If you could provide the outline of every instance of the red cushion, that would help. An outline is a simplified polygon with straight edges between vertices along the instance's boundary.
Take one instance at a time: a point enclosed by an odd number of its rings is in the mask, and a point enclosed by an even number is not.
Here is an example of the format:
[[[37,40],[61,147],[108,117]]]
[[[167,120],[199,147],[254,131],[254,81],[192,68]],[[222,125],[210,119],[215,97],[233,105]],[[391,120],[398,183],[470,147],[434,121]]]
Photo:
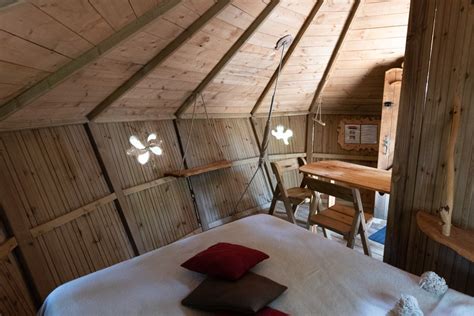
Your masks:
[[[268,258],[268,255],[260,251],[239,245],[227,243],[218,243],[199,253],[185,262],[181,266],[189,270],[228,280],[236,280],[243,276],[250,269],[260,262]]]
[[[266,307],[264,308],[255,314],[257,316],[289,316],[289,314],[287,314],[278,310],[274,309],[270,307]],[[229,312],[224,312],[216,314],[216,316],[236,316],[241,315],[241,314]]]

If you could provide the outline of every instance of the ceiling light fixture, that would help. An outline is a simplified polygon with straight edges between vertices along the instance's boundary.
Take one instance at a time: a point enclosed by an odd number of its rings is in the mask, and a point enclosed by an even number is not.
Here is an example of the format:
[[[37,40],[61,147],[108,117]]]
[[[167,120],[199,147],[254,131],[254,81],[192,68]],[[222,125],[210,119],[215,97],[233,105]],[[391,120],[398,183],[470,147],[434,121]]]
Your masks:
[[[151,154],[158,155],[156,156],[162,155],[163,151],[161,147],[161,141],[158,141],[156,133],[152,133],[147,137],[146,146],[141,142],[138,137],[134,135],[130,136],[129,141],[132,146],[131,148],[127,150],[127,155],[131,156],[135,156],[140,164],[144,165],[150,160]]]
[[[286,129],[286,131],[285,132],[285,128],[283,125],[279,125],[271,132],[274,137],[279,140],[283,140],[283,141],[285,145],[289,145],[289,141],[288,141],[293,135],[293,131],[290,129]]]

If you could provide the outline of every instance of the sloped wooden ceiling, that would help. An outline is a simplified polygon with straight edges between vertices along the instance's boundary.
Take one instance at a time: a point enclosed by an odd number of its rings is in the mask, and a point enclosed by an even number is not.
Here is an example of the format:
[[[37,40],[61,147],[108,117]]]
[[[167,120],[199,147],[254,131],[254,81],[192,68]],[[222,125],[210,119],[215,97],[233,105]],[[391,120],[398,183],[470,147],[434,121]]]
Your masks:
[[[256,21],[271,1],[239,0],[226,1],[208,0],[122,0],[118,1],[54,0],[30,0],[12,3],[0,9],[0,115],[3,119],[0,123],[1,130],[86,122],[88,114],[158,55],[162,55],[162,60],[141,79],[119,94],[94,117],[97,121],[122,121],[171,118],[196,88],[251,24]],[[381,103],[384,71],[393,66],[399,66],[404,53],[409,0],[361,0],[347,34],[342,33],[357,0],[320,0],[322,4],[283,68],[276,103],[276,112],[305,112],[310,108],[315,92],[325,73],[329,73],[321,94],[324,110],[378,111]],[[317,1],[279,0],[278,4],[203,90],[203,94],[210,113],[226,115],[251,113],[259,97],[263,99],[257,113],[266,112],[271,92],[263,93],[278,64],[279,54],[273,48],[278,38],[286,34],[297,35]],[[99,52],[99,56],[51,87],[30,88],[45,78],[57,78],[67,65],[95,47],[114,36],[117,44],[111,49]],[[118,34],[134,23],[141,23],[150,12],[161,7],[160,14],[123,40],[117,40]],[[336,54],[335,47],[344,35],[340,51]],[[192,107],[188,107],[185,115],[192,113]],[[332,56],[336,57],[333,64],[329,63]],[[204,20],[202,25],[196,28],[200,20]],[[19,100],[19,107],[11,100]]]

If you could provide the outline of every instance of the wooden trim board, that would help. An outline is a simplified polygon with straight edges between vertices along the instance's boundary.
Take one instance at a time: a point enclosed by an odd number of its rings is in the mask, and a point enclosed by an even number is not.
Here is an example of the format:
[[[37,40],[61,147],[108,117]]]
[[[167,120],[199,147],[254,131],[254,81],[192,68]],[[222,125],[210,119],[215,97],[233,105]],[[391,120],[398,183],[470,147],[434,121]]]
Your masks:
[[[197,175],[205,173],[222,169],[229,168],[232,166],[232,162],[225,160],[215,162],[205,165],[196,167],[182,170],[178,170],[165,173],[166,176],[177,177],[188,177]]]
[[[218,1],[169,44],[136,72],[126,81],[107,97],[91,111],[87,114],[87,118],[92,122],[111,105],[128,91],[135,86],[157,67],[161,64],[198,31],[227,6],[230,2],[230,0],[218,0]]]
[[[167,176],[169,177],[165,177],[150,181],[150,182],[145,183],[132,187],[123,190],[124,195],[126,196],[146,190],[163,184],[172,182],[176,181],[176,178],[171,176]]]
[[[17,241],[15,237],[8,238],[5,242],[0,245],[0,260],[1,260],[9,255],[18,245]]]
[[[108,195],[93,202],[65,214],[45,223],[30,229],[31,234],[35,238],[63,225],[72,221],[80,217],[92,212],[96,210],[100,207],[114,201],[117,197],[115,193],[112,193]]]
[[[178,4],[181,0],[168,0],[159,2],[160,4],[146,13],[124,27],[97,45],[52,73],[12,99],[0,106],[0,121],[5,119],[11,115],[24,107],[29,103],[52,89],[58,84],[82,68],[95,60],[139,30]]]

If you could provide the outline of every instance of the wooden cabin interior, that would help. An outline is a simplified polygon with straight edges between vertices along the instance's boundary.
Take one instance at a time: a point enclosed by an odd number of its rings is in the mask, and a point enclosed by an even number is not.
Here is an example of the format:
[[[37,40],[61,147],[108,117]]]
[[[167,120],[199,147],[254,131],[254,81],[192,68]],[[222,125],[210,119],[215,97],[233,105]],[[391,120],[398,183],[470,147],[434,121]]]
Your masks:
[[[269,298],[255,310],[228,309],[258,315],[374,315],[423,315],[394,313],[406,293],[426,315],[474,315],[474,303],[474,0],[459,0],[0,0],[0,315],[201,315],[199,309],[214,313],[224,309],[190,305],[187,298],[205,277],[178,266],[215,243],[224,242],[257,249],[270,257],[251,270],[287,287],[282,296]],[[434,271],[450,289],[439,297],[427,292],[419,278],[425,271]]]

